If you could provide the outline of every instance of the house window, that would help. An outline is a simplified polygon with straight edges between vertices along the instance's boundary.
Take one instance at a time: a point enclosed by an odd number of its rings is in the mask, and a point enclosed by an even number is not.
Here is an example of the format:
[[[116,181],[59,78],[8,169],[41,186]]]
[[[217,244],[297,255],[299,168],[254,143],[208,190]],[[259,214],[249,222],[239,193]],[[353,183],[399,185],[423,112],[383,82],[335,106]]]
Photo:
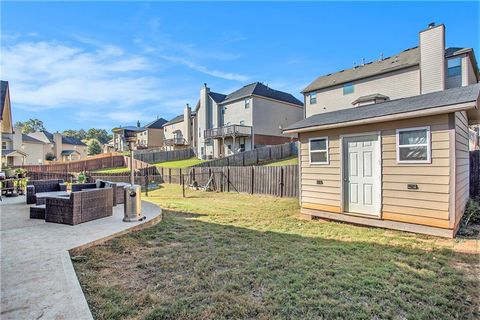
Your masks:
[[[420,127],[418,128],[398,129],[396,134],[397,144],[397,163],[431,163],[431,150],[430,127]]]
[[[245,125],[245,121],[243,120],[242,119],[239,123],[241,124],[239,125]]]
[[[7,144],[4,140],[2,143],[2,148],[1,146],[2,150],[6,150],[7,148]]]
[[[222,107],[221,110],[221,114],[224,115],[225,113],[225,107]]]
[[[461,58],[458,58],[454,59],[450,59],[447,61],[448,67],[447,72],[447,76],[450,77],[460,76],[461,74]]]
[[[250,98],[246,98],[244,104],[245,102],[245,109],[251,108],[250,107]]]
[[[350,83],[351,84],[345,84],[343,87],[343,95],[346,95],[350,94],[354,92],[354,85]]]
[[[310,92],[310,104],[316,104],[317,102],[317,94],[316,92],[312,92],[311,94]]]
[[[328,138],[326,137],[323,137],[319,138],[313,138],[309,140],[309,148],[310,164],[328,164]]]
[[[199,134],[198,132],[200,138],[201,136],[201,128],[199,128]]]

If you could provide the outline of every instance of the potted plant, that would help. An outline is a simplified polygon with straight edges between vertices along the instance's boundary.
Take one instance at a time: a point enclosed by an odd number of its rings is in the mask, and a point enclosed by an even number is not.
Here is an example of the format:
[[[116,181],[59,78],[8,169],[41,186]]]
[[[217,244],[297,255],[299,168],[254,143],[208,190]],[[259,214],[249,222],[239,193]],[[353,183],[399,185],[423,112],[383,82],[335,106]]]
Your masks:
[[[17,168],[16,170],[15,168],[15,174],[16,174],[18,178],[25,178],[27,171],[25,169],[21,168]]]
[[[78,183],[85,183],[86,179],[86,177],[85,172],[81,172],[78,176]]]

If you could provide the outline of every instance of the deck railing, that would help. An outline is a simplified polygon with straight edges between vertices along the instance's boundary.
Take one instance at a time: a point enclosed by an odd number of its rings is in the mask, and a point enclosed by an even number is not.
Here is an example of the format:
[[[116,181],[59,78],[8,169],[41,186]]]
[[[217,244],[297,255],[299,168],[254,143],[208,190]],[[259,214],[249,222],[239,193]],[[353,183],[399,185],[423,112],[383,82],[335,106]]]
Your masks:
[[[187,144],[185,139],[182,137],[178,137],[174,138],[166,139],[164,141],[164,145],[167,146],[184,145],[186,145]]]
[[[248,136],[252,135],[252,128],[251,126],[239,125],[228,125],[226,126],[219,127],[215,128],[207,129],[204,131],[204,136],[206,139],[211,138],[232,137],[233,136]]]

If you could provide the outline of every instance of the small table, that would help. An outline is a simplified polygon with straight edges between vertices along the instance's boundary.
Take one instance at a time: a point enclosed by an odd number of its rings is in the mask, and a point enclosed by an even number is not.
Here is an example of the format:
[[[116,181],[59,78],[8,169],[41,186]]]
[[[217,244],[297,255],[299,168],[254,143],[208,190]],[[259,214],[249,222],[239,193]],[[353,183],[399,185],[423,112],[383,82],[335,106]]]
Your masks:
[[[51,191],[53,192],[48,192],[38,193],[34,196],[36,196],[36,205],[41,205],[46,204],[46,198],[51,197],[70,197],[70,192],[66,191]]]
[[[19,195],[23,195],[24,193],[24,185],[26,185],[26,178],[9,178],[1,180],[0,181],[0,185],[1,193],[7,197],[15,197]]]

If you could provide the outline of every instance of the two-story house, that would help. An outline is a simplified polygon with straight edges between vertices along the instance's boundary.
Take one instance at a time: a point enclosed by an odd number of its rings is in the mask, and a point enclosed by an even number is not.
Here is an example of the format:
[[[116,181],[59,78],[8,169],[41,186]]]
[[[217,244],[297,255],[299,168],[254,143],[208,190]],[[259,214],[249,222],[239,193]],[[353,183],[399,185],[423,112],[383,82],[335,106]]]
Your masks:
[[[188,148],[195,148],[194,141],[195,118],[195,114],[191,110],[190,106],[187,104],[184,109],[183,114],[177,116],[172,119],[163,125],[164,135],[163,149],[167,150],[176,150]]]
[[[288,127],[285,132],[298,134],[300,143],[299,159],[301,212],[306,218],[318,217],[360,224],[452,237],[458,229],[469,195],[469,137],[476,137],[472,132],[480,122],[479,99],[479,71],[472,48],[445,48],[445,26],[430,24],[427,29],[420,31],[418,47],[405,50],[393,56],[322,76],[316,79],[304,89],[305,103],[305,119]]]
[[[245,86],[227,95],[214,92],[205,84],[200,91],[200,98],[195,110],[194,137],[199,158],[217,158],[233,154],[239,151],[244,151],[267,145],[279,144],[291,141],[295,136],[283,134],[283,129],[303,118],[303,103],[288,93],[273,89],[262,83],[256,82]]]
[[[163,125],[168,122],[168,121],[163,118],[157,118],[157,119],[149,123],[143,127],[145,130],[141,132],[137,133],[137,148],[142,149],[155,148],[159,148],[163,146],[164,138],[164,132]]]
[[[80,139],[63,135],[58,132],[54,133],[53,134],[47,131],[36,131],[38,132],[29,133],[28,136],[44,143],[43,148],[43,155],[41,158],[39,153],[35,155],[34,159],[39,159],[48,160],[53,156],[54,160],[64,162],[78,160],[85,158],[87,155],[87,146]],[[30,153],[26,149],[27,154]]]

